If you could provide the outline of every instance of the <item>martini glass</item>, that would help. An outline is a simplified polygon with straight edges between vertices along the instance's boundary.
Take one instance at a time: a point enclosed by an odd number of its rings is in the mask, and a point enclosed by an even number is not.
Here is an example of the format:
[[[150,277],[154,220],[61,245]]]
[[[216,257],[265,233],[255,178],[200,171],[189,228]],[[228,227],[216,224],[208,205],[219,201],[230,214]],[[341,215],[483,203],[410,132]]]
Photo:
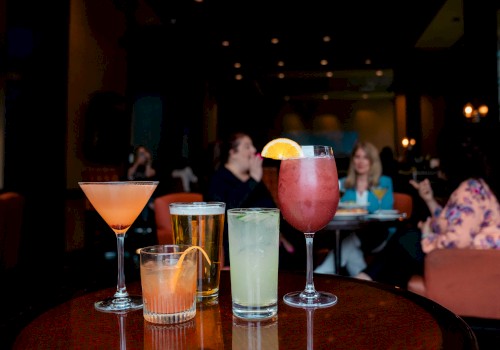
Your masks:
[[[143,304],[141,296],[133,296],[128,294],[125,283],[124,264],[124,239],[127,231],[144,208],[158,184],[158,181],[132,181],[128,182],[78,182],[81,188],[92,205],[95,209],[115,233],[117,239],[118,277],[117,290],[114,296],[97,302],[94,305],[97,310],[105,312],[117,313],[121,313],[142,308]]]
[[[283,299],[286,304],[297,307],[311,307],[315,308],[333,306],[337,301],[337,297],[330,293],[316,291],[313,282],[313,241],[315,233],[324,228],[334,216],[339,202],[339,188],[337,168],[332,148],[328,146],[302,146],[304,157],[293,159],[287,159],[281,160],[278,187],[278,199],[284,219],[298,230],[303,232],[305,236],[307,258],[306,285],[304,290],[286,294]]]
[[[374,187],[372,187],[371,190],[378,200],[378,211],[380,211],[381,210],[382,200],[385,195],[387,191],[387,189],[386,187],[376,186]]]

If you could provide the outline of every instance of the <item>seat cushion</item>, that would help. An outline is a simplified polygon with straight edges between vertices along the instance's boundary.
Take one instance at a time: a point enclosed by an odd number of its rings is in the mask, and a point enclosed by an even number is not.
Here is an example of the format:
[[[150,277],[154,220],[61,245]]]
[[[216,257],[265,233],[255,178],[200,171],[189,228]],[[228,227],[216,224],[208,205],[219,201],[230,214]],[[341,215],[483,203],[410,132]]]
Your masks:
[[[446,307],[461,316],[500,319],[500,250],[458,249],[437,249],[426,255],[424,272],[425,280],[425,295],[431,299]]]

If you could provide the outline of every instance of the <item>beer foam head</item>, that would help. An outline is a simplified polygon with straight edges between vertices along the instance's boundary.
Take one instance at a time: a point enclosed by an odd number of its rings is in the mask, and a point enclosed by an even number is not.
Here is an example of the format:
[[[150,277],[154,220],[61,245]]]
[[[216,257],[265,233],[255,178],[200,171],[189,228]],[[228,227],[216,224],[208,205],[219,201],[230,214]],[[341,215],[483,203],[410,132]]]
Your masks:
[[[225,203],[221,202],[193,202],[189,203],[173,203],[169,205],[171,215],[216,215],[225,213]]]

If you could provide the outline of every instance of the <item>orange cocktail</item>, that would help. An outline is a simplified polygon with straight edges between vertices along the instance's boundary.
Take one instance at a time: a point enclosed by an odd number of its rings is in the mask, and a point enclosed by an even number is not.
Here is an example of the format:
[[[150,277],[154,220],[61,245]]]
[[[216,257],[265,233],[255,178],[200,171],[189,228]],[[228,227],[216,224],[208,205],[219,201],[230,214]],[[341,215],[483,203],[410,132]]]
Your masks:
[[[156,187],[157,183],[153,182],[141,184],[138,182],[118,182],[116,183],[84,183],[80,185],[85,194],[95,209],[112,229],[117,234],[124,233],[133,223],[144,208]]]
[[[141,257],[140,272],[144,307],[143,312],[145,320],[153,323],[166,324],[183,322],[193,318],[196,313],[196,286],[197,250],[189,250],[190,245],[159,245],[140,249]]]
[[[124,240],[126,232],[133,223],[145,206],[159,183],[158,181],[116,181],[112,182],[79,182],[79,185],[92,205],[115,233],[117,240],[117,251],[118,273],[117,291],[114,296],[97,302],[94,305],[97,310],[105,312],[123,312],[142,308],[142,297],[129,295],[125,286],[124,263]]]

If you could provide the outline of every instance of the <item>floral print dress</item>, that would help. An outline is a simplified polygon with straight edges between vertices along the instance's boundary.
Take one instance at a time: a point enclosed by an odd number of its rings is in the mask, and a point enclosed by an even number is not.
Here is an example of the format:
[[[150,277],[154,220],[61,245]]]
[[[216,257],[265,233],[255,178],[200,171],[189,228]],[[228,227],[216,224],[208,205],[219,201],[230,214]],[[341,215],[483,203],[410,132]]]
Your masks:
[[[435,249],[469,248],[476,249],[500,249],[500,206],[496,197],[484,180],[480,179],[468,179],[460,184],[458,188],[453,192],[444,208],[438,208],[433,214],[431,222],[431,232],[423,232],[421,245],[424,252],[428,253]]]

